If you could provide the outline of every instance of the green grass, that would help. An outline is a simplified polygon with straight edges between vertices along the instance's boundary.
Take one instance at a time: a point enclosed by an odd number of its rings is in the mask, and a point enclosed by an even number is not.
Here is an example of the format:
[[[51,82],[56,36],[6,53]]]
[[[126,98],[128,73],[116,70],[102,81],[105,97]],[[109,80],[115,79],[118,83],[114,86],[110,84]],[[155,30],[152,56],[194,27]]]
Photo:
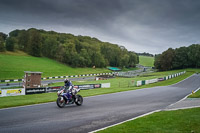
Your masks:
[[[55,101],[57,97],[56,93],[45,93],[41,94],[37,94],[29,95],[16,96],[0,97],[0,108],[14,107],[19,106],[27,105],[36,104],[50,102]]]
[[[165,111],[159,112],[131,121],[115,126],[99,132],[100,133],[147,133],[199,133],[200,131],[200,108],[192,108],[194,109],[189,109],[173,111]]]
[[[154,65],[154,57],[144,56],[139,56],[139,64],[144,65],[142,66],[146,66],[153,67]]]
[[[92,84],[107,83],[111,83],[111,88],[114,88],[116,91],[118,87],[119,88],[128,89],[135,86],[136,81],[140,80],[144,80],[158,78],[166,76],[180,72],[185,70],[172,70],[174,71],[157,72],[146,74],[144,75],[131,78],[119,78],[119,77],[111,79],[106,80],[92,81],[88,81],[82,82],[73,81],[74,86],[75,85],[86,84]],[[160,82],[154,83],[155,84],[144,85],[144,87],[145,87],[163,86],[173,84],[178,82],[192,75],[194,73],[192,72],[188,72],[184,74],[175,78]],[[63,84],[63,82],[59,82],[61,83],[55,83],[49,86],[62,86]],[[135,88],[139,88],[141,87],[137,87]]]
[[[111,71],[105,68],[106,69],[95,68],[97,69],[89,68],[73,68],[50,59],[42,57],[34,57],[24,54],[26,53],[20,52],[8,52],[4,53],[0,53],[0,80],[9,79],[22,79],[24,75],[24,71],[38,71],[43,72],[42,75],[42,77],[61,76],[71,75],[84,74],[98,73],[107,72],[111,72]]]
[[[200,98],[200,90],[198,90],[198,91],[190,95],[188,98]]]
[[[188,68],[185,70],[189,72],[200,73],[200,69],[198,68]]]
[[[83,90],[78,94],[80,94],[84,97],[113,93],[125,91],[133,90],[151,87],[158,86],[170,85],[180,81],[184,79],[193,74],[193,72],[187,72],[187,73],[175,78],[160,82],[152,84],[142,86],[138,87],[135,87],[133,82],[132,81],[149,79],[153,78],[166,76],[173,73],[176,73],[184,70],[175,70],[177,71],[159,72],[155,73],[151,73],[151,76],[138,77],[132,78],[115,78],[107,80],[92,81],[82,82],[73,82],[73,84],[78,85],[78,84],[103,83],[111,83],[111,88],[102,88],[87,90]],[[12,107],[26,105],[41,103],[56,101],[57,96],[56,93],[45,93],[43,94],[39,94],[20,96],[0,97],[0,108]],[[51,85],[54,86],[63,86],[63,82],[62,83],[58,83]]]

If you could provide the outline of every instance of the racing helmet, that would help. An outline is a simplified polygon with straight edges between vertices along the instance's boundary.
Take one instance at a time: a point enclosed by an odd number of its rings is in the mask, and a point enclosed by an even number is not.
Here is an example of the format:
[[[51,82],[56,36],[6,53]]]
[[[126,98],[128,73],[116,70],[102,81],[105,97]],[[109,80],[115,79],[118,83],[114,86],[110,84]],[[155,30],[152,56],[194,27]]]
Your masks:
[[[70,82],[68,81],[70,80],[66,78],[64,81],[64,83]]]

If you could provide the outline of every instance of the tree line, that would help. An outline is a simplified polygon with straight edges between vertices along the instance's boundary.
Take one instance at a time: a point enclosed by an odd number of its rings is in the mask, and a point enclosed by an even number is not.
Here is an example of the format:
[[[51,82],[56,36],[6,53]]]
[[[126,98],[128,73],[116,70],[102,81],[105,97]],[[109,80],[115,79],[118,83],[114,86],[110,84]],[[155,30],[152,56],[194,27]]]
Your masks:
[[[102,68],[103,67],[109,66],[122,67],[120,68],[127,67],[134,67],[139,62],[139,58],[135,52],[129,51],[123,46],[120,46],[116,44],[112,44],[108,42],[102,42],[96,38],[92,38],[88,36],[75,36],[71,34],[62,33],[58,33],[53,31],[48,31],[31,28],[27,30],[16,30],[12,31],[7,35],[3,33],[0,33],[0,51],[13,51],[20,50],[25,52],[33,56],[39,57],[44,56],[42,57],[47,57],[74,67],[91,67],[93,66]]]
[[[200,44],[193,44],[187,47],[182,47],[174,49],[170,48],[162,53],[155,56],[155,63],[154,61],[155,68],[156,68],[162,71],[170,70],[175,69],[192,68],[199,68],[200,66]]]
[[[142,53],[136,53],[140,56],[147,56],[154,57],[154,55],[149,53],[144,52]]]

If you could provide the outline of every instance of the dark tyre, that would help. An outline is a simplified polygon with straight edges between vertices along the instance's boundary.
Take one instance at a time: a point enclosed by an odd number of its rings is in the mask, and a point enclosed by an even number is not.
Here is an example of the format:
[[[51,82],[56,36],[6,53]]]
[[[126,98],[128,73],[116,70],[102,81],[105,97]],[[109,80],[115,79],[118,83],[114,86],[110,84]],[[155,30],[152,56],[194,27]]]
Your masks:
[[[77,106],[81,106],[83,102],[83,99],[81,95],[76,95],[76,98],[75,103]]]
[[[56,102],[58,107],[63,108],[65,106],[65,102],[64,98],[60,96],[61,97],[58,97]]]

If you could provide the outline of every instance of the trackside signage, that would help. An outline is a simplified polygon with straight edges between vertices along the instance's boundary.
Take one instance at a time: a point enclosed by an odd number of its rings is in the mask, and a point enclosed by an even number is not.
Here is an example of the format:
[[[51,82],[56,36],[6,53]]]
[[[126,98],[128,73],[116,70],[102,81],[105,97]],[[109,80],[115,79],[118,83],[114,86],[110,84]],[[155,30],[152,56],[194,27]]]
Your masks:
[[[26,88],[12,89],[0,89],[0,97],[5,96],[10,96],[25,95],[34,94],[47,93],[52,92],[56,92],[63,86],[57,86],[55,87],[48,87],[44,88],[46,87],[40,88],[28,88],[24,89]],[[76,85],[73,87],[83,90],[91,89],[100,88],[110,88],[110,83],[104,83],[100,84],[92,84],[80,85]]]
[[[24,88],[20,88],[18,89],[1,89],[0,92],[0,96],[14,96],[21,95],[25,95],[25,89]]]
[[[89,84],[87,85],[77,85],[73,87],[83,90],[92,89],[98,88],[101,88],[101,84]]]
[[[61,86],[57,86],[53,87],[47,87],[46,90],[47,94],[49,92],[56,92],[60,90]]]
[[[61,87],[64,87],[62,86],[57,86],[55,87],[39,88],[27,88],[25,92],[26,92],[26,95],[31,94],[47,93],[52,92],[58,92],[56,91],[60,90]],[[110,83],[104,83],[100,84],[93,84],[79,85],[75,85],[74,88],[79,88],[77,89],[85,90],[99,88],[108,88],[110,87]]]
[[[34,94],[45,93],[46,92],[46,88],[26,88],[26,95],[29,94]]]
[[[101,88],[110,88],[110,83],[102,83],[101,86]]]

